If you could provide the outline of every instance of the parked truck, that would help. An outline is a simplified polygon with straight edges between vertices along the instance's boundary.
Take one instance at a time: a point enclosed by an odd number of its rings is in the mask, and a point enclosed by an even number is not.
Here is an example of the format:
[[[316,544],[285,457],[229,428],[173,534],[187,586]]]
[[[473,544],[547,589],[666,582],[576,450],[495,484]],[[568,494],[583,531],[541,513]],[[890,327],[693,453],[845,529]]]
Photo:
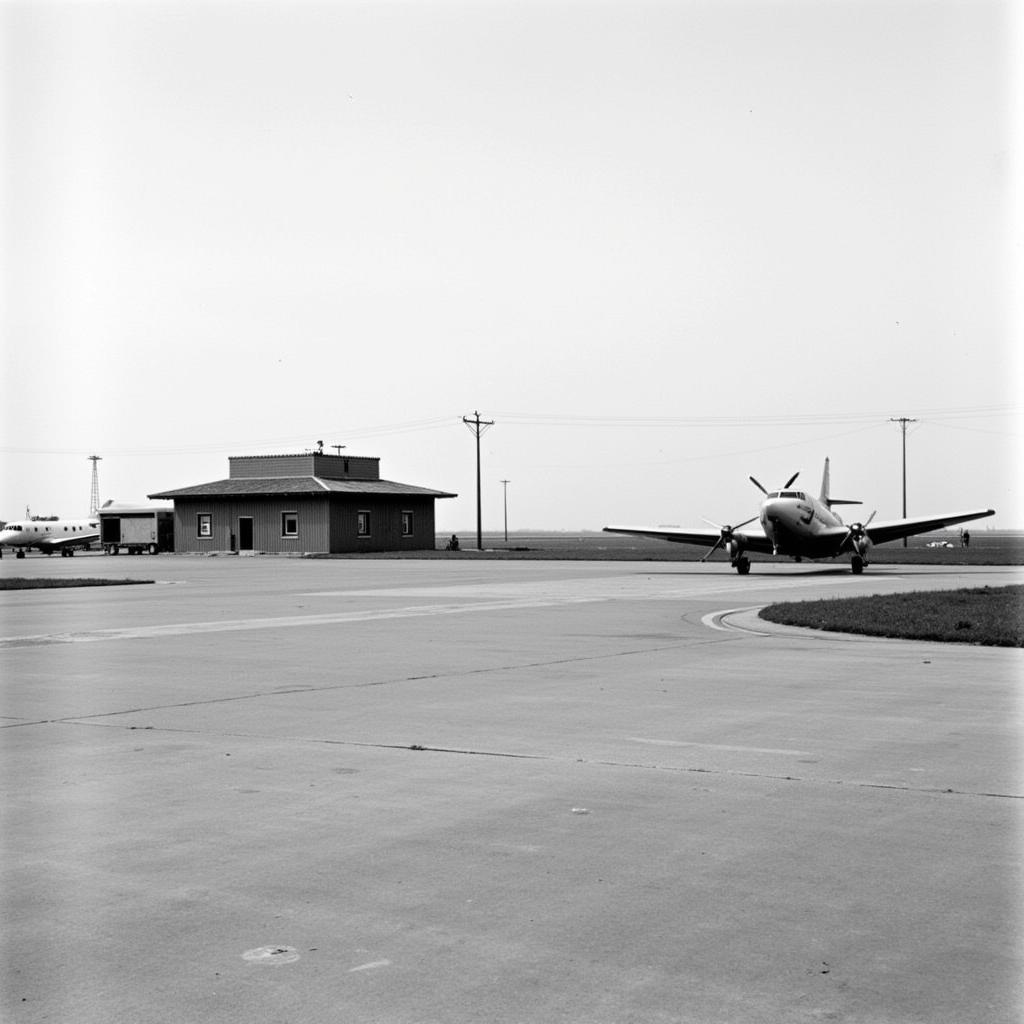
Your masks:
[[[174,534],[173,509],[166,507],[118,505],[109,502],[98,512],[100,523],[100,542],[105,554],[115,555],[124,550],[130,554],[157,553],[174,550]]]

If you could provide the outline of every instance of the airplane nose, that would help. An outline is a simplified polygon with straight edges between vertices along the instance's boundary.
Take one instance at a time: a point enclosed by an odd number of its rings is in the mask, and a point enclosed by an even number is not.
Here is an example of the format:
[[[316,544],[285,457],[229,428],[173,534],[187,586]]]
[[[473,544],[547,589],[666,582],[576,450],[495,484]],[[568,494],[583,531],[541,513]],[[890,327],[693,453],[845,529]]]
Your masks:
[[[762,525],[767,536],[774,541],[779,531],[780,525],[784,525],[783,511],[785,504],[777,499],[770,499],[765,501],[762,507],[761,518]]]
[[[763,503],[761,515],[762,522],[774,522],[778,520],[780,512],[780,502],[777,500],[768,500]]]

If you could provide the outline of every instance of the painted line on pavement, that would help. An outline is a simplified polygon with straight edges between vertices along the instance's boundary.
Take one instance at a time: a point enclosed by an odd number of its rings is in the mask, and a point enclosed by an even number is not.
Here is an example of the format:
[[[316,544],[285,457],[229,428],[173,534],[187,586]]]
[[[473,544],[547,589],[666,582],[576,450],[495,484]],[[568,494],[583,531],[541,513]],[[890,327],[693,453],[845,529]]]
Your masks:
[[[636,737],[627,737],[628,741],[651,745],[694,748],[735,752],[771,754],[789,756],[810,756],[812,752],[788,749],[765,748],[750,746],[713,744],[694,741],[668,740]]]
[[[715,611],[702,616],[701,623],[706,627],[726,632],[739,632],[750,635],[768,637],[774,635],[769,632],[755,630],[729,622],[728,618],[733,615],[755,611],[765,605],[754,605],[737,608],[733,608]]]
[[[579,597],[572,599],[482,601],[460,604],[424,605],[378,610],[365,610],[309,615],[182,623],[0,638],[0,650],[62,644],[140,639],[253,630],[325,625],[489,611],[500,611],[575,603],[588,603],[603,600],[598,597]]]

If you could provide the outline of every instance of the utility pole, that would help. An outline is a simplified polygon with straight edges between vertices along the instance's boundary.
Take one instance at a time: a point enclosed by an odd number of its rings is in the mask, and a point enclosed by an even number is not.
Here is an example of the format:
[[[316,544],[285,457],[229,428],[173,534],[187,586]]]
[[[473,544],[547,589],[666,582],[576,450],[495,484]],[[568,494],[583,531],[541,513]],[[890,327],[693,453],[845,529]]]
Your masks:
[[[98,463],[102,458],[97,455],[92,455],[87,458],[93,463],[91,481],[90,516],[97,516],[99,505]]]
[[[890,422],[899,423],[901,427],[902,439],[902,513],[903,519],[907,517],[906,461],[906,442],[907,424],[917,422],[917,419],[905,417],[894,417],[890,418]],[[907,538],[903,537],[903,546],[907,548]]]
[[[489,427],[494,425],[494,421],[481,421],[479,411],[475,411],[473,420],[464,416],[463,421],[476,436],[476,464],[477,486],[476,492],[477,500],[477,550],[483,550],[482,541],[482,519],[481,486],[480,437]]]
[[[339,456],[342,449],[347,448],[347,445],[331,445],[330,447],[334,448]]]
[[[500,481],[503,485],[504,526],[504,540],[507,545],[508,542],[508,526],[507,503],[507,486],[510,481],[506,479]]]

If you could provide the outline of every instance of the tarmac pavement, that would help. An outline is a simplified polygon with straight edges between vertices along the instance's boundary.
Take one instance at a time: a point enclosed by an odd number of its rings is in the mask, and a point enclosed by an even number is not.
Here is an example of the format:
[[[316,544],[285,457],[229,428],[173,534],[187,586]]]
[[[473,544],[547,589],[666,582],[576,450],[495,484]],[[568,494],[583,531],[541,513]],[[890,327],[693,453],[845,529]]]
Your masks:
[[[1018,1022],[1024,1004],[1021,881],[1020,651],[836,636],[772,626],[750,609],[779,600],[1022,582],[1021,568],[874,566],[858,578],[836,565],[758,565],[744,578],[722,566],[684,563],[330,560],[86,556],[2,561],[0,574],[156,578],[157,585],[0,593],[2,963],[0,1017],[10,1022],[344,1022],[354,1024],[765,1022]]]

